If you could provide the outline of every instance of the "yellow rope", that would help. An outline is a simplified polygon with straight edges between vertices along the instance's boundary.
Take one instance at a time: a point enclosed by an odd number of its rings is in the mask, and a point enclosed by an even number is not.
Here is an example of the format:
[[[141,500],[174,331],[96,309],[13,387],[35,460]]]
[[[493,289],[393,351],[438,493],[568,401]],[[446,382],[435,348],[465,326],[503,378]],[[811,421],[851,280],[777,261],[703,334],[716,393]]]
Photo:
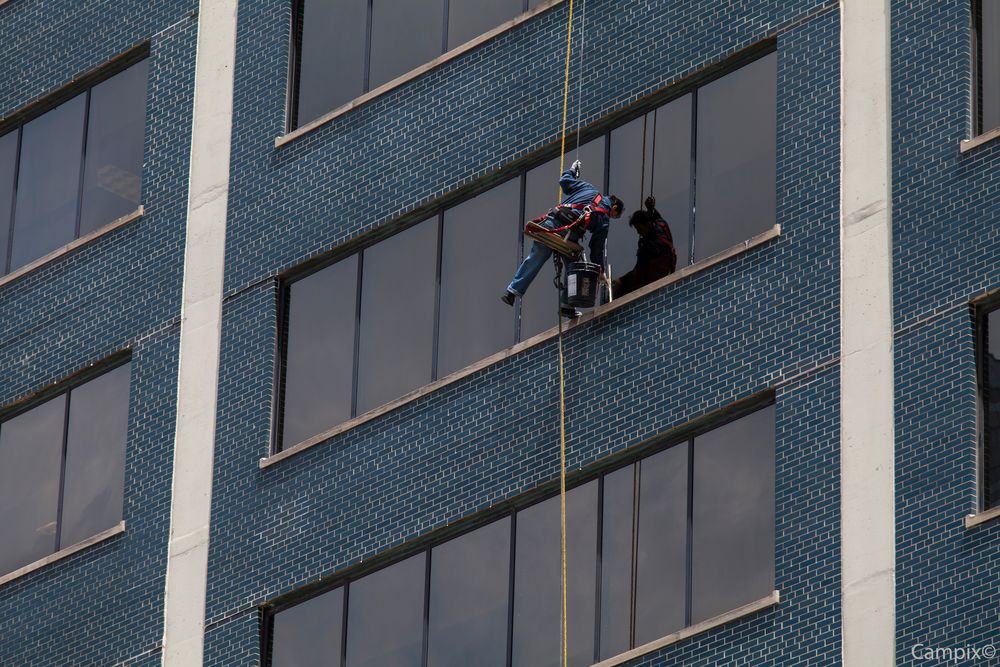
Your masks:
[[[565,434],[565,390],[562,317],[561,312],[558,316],[558,335],[560,395],[560,488],[561,510],[561,582],[562,604],[561,624],[562,646],[562,666],[568,667],[568,597],[567,574],[567,519],[566,496],[566,457]],[[564,85],[560,159],[560,177],[564,169],[566,134],[568,111],[568,100],[573,17],[573,0],[569,0]]]

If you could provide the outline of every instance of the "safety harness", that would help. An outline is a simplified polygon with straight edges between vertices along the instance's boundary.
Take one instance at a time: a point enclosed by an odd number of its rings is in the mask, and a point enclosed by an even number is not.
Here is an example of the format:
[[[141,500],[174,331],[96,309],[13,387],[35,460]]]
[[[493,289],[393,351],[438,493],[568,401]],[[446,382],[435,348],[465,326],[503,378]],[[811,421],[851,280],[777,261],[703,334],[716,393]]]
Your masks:
[[[603,196],[599,192],[591,203],[560,204],[549,211],[533,219],[532,222],[539,224],[551,215],[556,220],[568,224],[549,230],[553,233],[561,233],[569,230],[575,226],[582,223],[582,231],[587,232],[591,216],[595,213],[599,214],[610,215],[610,209],[600,205],[603,200]],[[567,213],[569,211],[583,211],[579,214]]]

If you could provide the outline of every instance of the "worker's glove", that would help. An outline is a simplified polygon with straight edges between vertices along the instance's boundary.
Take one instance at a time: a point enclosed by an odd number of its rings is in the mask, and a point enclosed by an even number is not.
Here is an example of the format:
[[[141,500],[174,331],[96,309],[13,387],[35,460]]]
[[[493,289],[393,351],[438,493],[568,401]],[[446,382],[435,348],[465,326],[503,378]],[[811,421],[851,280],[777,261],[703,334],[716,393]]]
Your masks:
[[[582,164],[580,160],[576,159],[572,164],[570,168],[570,172],[574,178],[579,178]]]
[[[652,212],[655,208],[656,201],[654,196],[650,195],[645,200],[644,204],[648,212]]]

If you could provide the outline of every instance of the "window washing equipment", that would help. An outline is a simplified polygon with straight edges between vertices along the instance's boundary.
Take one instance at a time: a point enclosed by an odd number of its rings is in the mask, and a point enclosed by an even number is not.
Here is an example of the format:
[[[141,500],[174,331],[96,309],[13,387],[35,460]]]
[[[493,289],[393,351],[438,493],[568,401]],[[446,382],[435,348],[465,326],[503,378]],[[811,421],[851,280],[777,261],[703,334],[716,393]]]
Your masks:
[[[577,261],[569,264],[567,268],[566,289],[567,303],[571,306],[579,308],[589,308],[594,306],[600,283],[601,266],[588,261]]]

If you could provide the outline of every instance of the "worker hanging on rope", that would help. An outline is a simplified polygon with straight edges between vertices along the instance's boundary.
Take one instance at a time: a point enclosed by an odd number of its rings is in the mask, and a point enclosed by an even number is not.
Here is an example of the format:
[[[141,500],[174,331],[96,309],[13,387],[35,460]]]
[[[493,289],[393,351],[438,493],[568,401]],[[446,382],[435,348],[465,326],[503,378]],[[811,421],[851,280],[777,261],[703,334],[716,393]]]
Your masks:
[[[614,195],[604,196],[590,183],[580,179],[581,161],[575,160],[571,167],[562,173],[559,183],[564,196],[560,204],[532,221],[525,227],[536,229],[543,235],[552,234],[554,245],[568,254],[574,250],[563,250],[574,247],[560,242],[565,240],[574,245],[589,231],[590,235],[589,245],[591,262],[604,267],[605,244],[609,227],[609,218],[619,218],[625,205]],[[512,305],[516,297],[522,297],[553,251],[549,246],[536,240],[517,270],[501,299],[505,304]],[[563,301],[559,312],[566,317],[577,317],[581,313]],[[540,238],[536,232],[533,237]]]
[[[645,199],[645,210],[639,209],[632,214],[628,223],[639,235],[635,266],[631,271],[612,281],[612,294],[617,298],[670,274],[676,269],[677,257],[669,225],[655,208],[655,198],[651,195]]]

